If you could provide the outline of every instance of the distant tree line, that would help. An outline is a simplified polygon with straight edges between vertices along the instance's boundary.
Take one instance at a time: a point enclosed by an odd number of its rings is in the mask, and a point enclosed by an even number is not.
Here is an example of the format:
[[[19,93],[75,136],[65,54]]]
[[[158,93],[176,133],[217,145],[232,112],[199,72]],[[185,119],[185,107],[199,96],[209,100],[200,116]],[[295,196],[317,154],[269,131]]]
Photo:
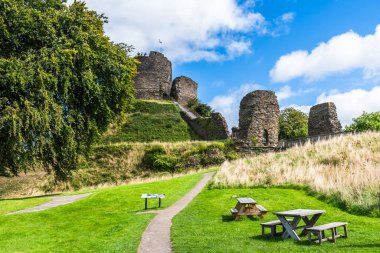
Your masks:
[[[71,170],[76,168],[79,156],[87,154],[91,145],[98,136],[105,131],[110,123],[125,111],[133,98],[134,92],[132,80],[136,72],[136,61],[128,55],[132,47],[122,44],[115,44],[104,34],[103,25],[107,22],[107,18],[87,9],[83,2],[75,2],[68,7],[60,0],[2,0],[0,4],[0,175],[17,175],[22,171],[26,171],[39,166],[55,174],[57,179],[63,179],[69,175]]]

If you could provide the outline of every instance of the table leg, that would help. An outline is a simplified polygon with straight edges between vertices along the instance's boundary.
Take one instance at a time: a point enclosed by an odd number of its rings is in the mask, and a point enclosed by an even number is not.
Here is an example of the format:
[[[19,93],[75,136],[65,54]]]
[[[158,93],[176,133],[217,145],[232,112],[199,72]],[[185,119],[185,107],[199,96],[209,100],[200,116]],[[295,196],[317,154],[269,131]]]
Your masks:
[[[147,210],[148,206],[147,208],[147,203],[148,199],[146,197],[145,199],[145,210]]]
[[[161,207],[161,198],[159,198],[159,207]]]
[[[294,230],[294,228],[296,228],[298,224],[301,219],[300,217],[294,217],[293,221],[290,223],[288,222],[284,216],[278,216],[279,219],[284,227],[286,231],[283,233],[282,238],[283,239],[285,239],[289,237],[289,235],[293,239],[297,241],[300,241],[300,239]]]
[[[304,217],[302,218],[305,223],[306,226],[309,227],[313,227],[322,214],[315,214],[310,220],[308,217]],[[307,230],[305,229],[307,228],[303,229],[300,235],[300,236],[304,236],[307,235]]]

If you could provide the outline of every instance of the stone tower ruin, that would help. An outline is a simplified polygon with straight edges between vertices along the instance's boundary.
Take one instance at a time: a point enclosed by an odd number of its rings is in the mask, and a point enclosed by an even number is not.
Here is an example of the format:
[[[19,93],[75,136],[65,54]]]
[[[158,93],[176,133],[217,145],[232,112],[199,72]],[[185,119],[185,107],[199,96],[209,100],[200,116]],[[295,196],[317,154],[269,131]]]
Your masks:
[[[171,89],[172,83],[172,65],[170,61],[161,53],[152,51],[148,56],[137,56],[137,60],[142,64],[138,64],[137,69],[138,74],[136,76],[134,80],[135,84],[134,85],[136,92],[135,97],[139,99],[154,99],[159,100],[170,96]]]
[[[331,102],[327,102],[329,103],[324,103],[313,106],[310,110],[309,115],[308,127],[309,131],[309,136],[325,135],[339,133],[342,129],[340,121],[338,119],[335,103]]]
[[[239,119],[239,127],[233,129],[233,137],[247,146],[254,147],[276,147],[278,143],[279,123],[280,112],[277,98],[274,92],[263,90],[257,90],[246,95],[242,100],[240,104]]]
[[[182,105],[187,106],[187,105],[189,101],[197,99],[197,94],[198,84],[190,78],[185,76],[181,76],[174,79],[171,90],[171,97],[175,99],[176,101]]]

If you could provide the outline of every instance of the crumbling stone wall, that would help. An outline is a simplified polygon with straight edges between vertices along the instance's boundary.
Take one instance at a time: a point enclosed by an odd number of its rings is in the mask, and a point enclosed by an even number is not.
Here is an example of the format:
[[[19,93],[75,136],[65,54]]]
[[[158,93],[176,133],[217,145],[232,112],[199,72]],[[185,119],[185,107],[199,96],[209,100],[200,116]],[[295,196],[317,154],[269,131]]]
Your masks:
[[[313,106],[310,110],[309,115],[308,128],[308,132],[309,136],[324,135],[333,134],[341,132],[342,130],[341,124],[338,118],[335,104],[331,102],[327,102]]]
[[[196,133],[205,140],[226,140],[229,136],[229,132],[227,124],[225,118],[219,113],[212,113],[210,117],[201,117],[193,118],[188,115],[185,111],[181,111],[181,115],[183,119],[187,122],[194,131]]]
[[[137,74],[134,80],[134,85],[136,92],[135,97],[139,99],[154,99],[159,100],[170,96],[172,81],[172,65],[170,61],[162,54],[158,52],[150,52],[149,56],[137,56],[137,60],[141,63],[137,67]]]
[[[187,105],[189,101],[197,99],[197,92],[198,84],[190,78],[185,76],[181,76],[176,78],[175,78],[172,85],[171,93],[171,97],[173,98],[182,105],[187,106]]]
[[[274,92],[263,90],[257,90],[246,95],[242,100],[240,104],[239,119],[239,127],[233,129],[233,137],[240,145],[244,145],[250,147],[276,147],[278,143],[279,123],[280,112],[277,98]]]

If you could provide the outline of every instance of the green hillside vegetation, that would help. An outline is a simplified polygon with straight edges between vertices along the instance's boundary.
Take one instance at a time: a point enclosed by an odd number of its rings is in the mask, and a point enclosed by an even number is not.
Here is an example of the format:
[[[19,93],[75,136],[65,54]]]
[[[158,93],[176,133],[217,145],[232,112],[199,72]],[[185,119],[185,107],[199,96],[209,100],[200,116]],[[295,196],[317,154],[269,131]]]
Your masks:
[[[184,120],[180,117],[180,110],[173,102],[169,101],[136,100],[131,110],[127,113],[125,122],[122,123],[121,126],[117,127],[110,131],[101,139],[101,143],[106,144],[120,142],[147,142],[156,141],[169,142],[195,140],[200,140],[201,138],[195,134]]]
[[[232,142],[227,142],[186,141],[184,142],[170,142],[132,143],[120,143],[101,145],[95,146],[91,152],[88,159],[83,157],[77,170],[72,171],[70,178],[63,182],[57,182],[53,176],[41,172],[37,173],[29,173],[20,177],[0,177],[0,197],[4,198],[35,195],[73,190],[77,190],[88,187],[95,187],[103,185],[115,185],[124,184],[137,179],[159,176],[170,176],[175,173],[188,173],[192,171],[213,166],[218,166],[227,160],[232,160],[238,158],[238,154],[232,150]]]

